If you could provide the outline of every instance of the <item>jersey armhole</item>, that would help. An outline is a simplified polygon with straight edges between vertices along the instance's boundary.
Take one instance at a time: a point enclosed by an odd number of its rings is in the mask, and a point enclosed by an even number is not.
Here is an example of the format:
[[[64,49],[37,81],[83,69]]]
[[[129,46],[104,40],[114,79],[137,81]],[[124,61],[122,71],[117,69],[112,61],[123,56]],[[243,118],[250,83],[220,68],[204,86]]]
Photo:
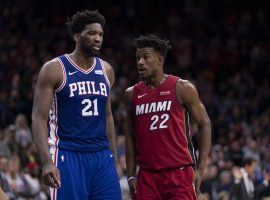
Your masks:
[[[63,77],[62,82],[60,85],[61,86],[58,86],[55,90],[55,92],[57,92],[61,91],[64,87],[66,83],[66,78],[67,80],[66,76],[66,72],[63,62],[62,63],[61,59],[57,58],[55,59],[60,63],[61,67],[62,71],[61,69]]]
[[[101,63],[101,67],[105,78],[107,83],[109,86],[110,88],[111,86],[111,85],[107,75],[106,72],[104,65],[104,61],[103,60],[98,58],[99,59]]]
[[[177,77],[175,79],[175,87],[173,93],[174,91],[174,95],[176,102],[177,100],[177,104],[181,106],[185,109],[186,109],[183,104],[182,105],[181,98],[179,101],[177,94],[177,83],[180,79],[181,78]]]
[[[136,99],[138,92],[138,85],[140,83],[135,84],[133,88],[132,101],[132,107],[134,107],[134,106],[136,102],[137,97]]]

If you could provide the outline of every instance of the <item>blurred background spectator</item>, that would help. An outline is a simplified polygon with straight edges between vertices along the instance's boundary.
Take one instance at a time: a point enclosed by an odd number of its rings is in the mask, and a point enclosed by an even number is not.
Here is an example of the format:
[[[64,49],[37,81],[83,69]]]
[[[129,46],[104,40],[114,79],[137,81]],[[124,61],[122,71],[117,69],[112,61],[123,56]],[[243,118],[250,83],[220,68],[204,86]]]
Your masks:
[[[264,175],[263,182],[256,188],[255,193],[255,199],[260,199],[265,198],[270,196],[270,187],[269,183],[270,179],[270,165],[266,170],[265,168],[263,175]]]
[[[43,63],[57,56],[70,51],[73,44],[65,25],[66,19],[78,10],[85,9],[98,9],[105,17],[107,21],[102,56],[106,60],[114,67],[116,75],[116,82],[111,95],[113,112],[115,118],[116,130],[118,134],[117,141],[120,166],[121,184],[124,199],[129,199],[125,174],[126,170],[124,151],[124,135],[122,122],[126,115],[123,106],[123,94],[126,88],[138,80],[135,55],[135,50],[132,45],[133,39],[141,34],[150,33],[155,33],[170,40],[173,47],[168,56],[165,71],[192,81],[196,86],[211,118],[213,127],[213,146],[208,160],[208,164],[202,184],[202,191],[208,199],[228,200],[230,191],[234,181],[233,169],[242,165],[243,158],[250,157],[256,160],[257,165],[251,177],[255,187],[266,186],[266,193],[257,199],[269,197],[269,187],[264,184],[270,181],[267,174],[270,164],[270,94],[269,90],[270,64],[270,21],[268,15],[270,2],[266,0],[248,0],[244,1],[222,0],[217,1],[203,0],[185,0],[168,3],[160,0],[86,1],[51,1],[39,2],[30,0],[18,1],[0,0],[0,115],[0,154],[1,186],[11,199],[45,199],[49,192],[40,181],[40,162],[33,144],[30,129],[33,94],[39,70]],[[195,148],[197,148],[196,137],[196,126],[193,130]]]

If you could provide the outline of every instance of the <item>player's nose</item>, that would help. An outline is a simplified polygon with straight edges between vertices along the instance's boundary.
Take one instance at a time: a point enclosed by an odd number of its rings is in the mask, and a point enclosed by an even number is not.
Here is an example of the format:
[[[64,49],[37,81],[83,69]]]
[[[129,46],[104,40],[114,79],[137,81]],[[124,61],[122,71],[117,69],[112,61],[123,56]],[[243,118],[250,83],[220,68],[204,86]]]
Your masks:
[[[139,58],[137,62],[139,67],[143,66],[144,64],[144,59],[143,58]]]
[[[98,35],[96,35],[94,39],[95,42],[99,44],[102,42],[102,37]]]

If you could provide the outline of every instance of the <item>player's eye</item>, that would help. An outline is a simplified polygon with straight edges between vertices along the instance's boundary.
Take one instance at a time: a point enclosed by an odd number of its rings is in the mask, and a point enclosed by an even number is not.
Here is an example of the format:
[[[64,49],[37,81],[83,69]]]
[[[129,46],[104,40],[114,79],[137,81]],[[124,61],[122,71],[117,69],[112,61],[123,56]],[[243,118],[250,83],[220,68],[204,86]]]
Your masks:
[[[95,35],[97,33],[95,32],[89,32],[86,34],[91,35]]]

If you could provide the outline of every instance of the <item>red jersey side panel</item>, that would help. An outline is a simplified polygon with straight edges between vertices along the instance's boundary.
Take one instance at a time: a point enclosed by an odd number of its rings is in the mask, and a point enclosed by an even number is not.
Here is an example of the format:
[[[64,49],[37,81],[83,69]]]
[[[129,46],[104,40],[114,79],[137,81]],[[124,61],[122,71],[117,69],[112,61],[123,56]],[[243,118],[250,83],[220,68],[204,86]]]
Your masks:
[[[152,89],[146,86],[141,82],[135,85],[133,96],[133,109],[135,117],[135,129],[137,144],[137,157],[138,165],[143,168],[156,170],[161,169],[170,169],[188,165],[194,164],[195,160],[193,148],[190,139],[189,116],[186,110],[179,102],[176,95],[176,82],[180,78],[170,75],[163,83],[156,88]]]

